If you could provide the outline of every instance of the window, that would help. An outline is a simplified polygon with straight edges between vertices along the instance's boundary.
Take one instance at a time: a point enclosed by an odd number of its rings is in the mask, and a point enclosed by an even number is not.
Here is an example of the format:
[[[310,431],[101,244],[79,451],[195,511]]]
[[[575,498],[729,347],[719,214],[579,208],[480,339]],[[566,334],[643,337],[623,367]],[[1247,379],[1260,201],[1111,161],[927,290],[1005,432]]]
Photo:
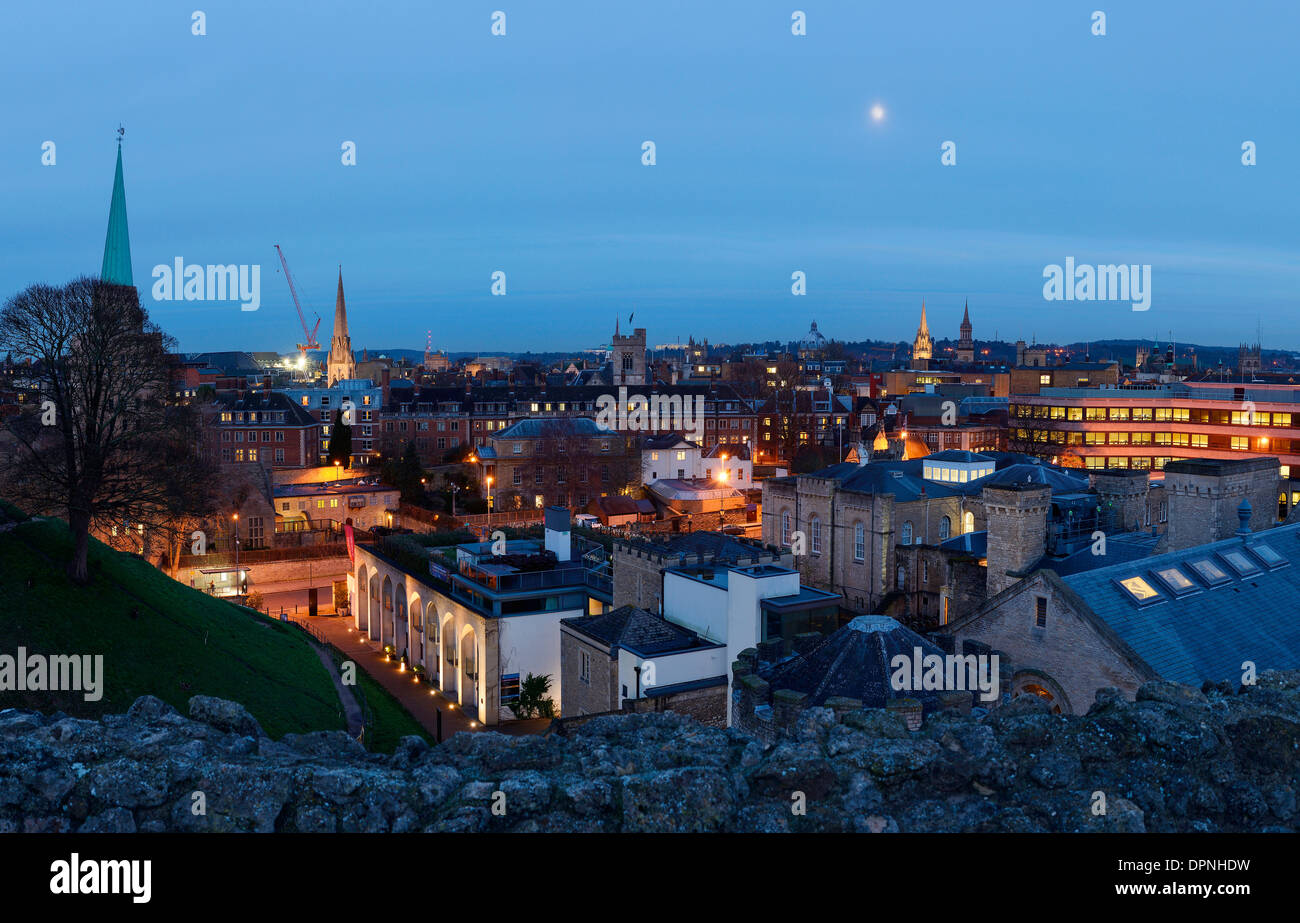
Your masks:
[[[1138,575],[1116,582],[1123,588],[1132,600],[1140,605],[1162,601],[1162,598],[1157,590],[1146,580]]]
[[[811,553],[818,555],[821,553],[821,526],[820,519],[814,515],[811,520]]]
[[[1035,627],[1039,629],[1045,629],[1047,624],[1047,597],[1035,597]]]
[[[942,541],[946,540],[950,537],[951,531],[951,519],[947,516],[943,516],[939,523],[939,540]]]
[[[912,544],[913,534],[913,525],[911,521],[905,521],[902,525],[900,538],[901,544],[906,545]]]
[[[854,525],[854,557],[855,561],[862,562],[865,558],[865,527],[860,521]]]
[[[972,512],[968,511],[963,514],[963,534],[974,531],[974,517]]]
[[[896,574],[896,586],[899,590],[905,588],[906,578],[906,571],[904,565],[899,565]]]
[[[791,522],[790,515],[788,510],[783,510],[781,516],[781,545],[787,547],[791,544]]]
[[[586,650],[580,650],[580,681],[590,684],[590,655]]]

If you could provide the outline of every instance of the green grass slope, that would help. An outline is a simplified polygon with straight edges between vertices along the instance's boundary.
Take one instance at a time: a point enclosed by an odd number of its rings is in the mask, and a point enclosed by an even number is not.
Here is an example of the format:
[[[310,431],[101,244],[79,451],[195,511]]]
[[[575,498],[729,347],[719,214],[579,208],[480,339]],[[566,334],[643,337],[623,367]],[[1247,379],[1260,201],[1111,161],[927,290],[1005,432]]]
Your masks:
[[[113,551],[92,539],[90,553],[91,585],[79,588],[66,579],[63,568],[71,553],[71,538],[65,523],[57,520],[26,521],[0,534],[0,654],[15,655],[20,645],[33,654],[103,654],[103,696],[98,702],[85,702],[82,692],[0,692],[0,708],[21,707],[88,717],[123,711],[140,695],[152,693],[186,714],[189,697],[201,694],[233,700],[245,705],[271,737],[346,726],[331,677],[300,630],[183,586],[136,557]]]

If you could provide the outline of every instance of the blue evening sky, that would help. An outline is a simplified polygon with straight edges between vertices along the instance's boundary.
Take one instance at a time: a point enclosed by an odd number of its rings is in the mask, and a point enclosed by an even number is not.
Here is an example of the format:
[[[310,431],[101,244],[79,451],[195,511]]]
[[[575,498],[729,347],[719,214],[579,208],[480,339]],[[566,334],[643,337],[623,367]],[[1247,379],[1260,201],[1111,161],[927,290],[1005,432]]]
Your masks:
[[[154,316],[185,349],[292,349],[302,336],[272,245],[281,244],[329,343],[337,263],[342,263],[354,346],[422,348],[428,329],[437,348],[486,352],[583,348],[607,342],[616,315],[648,328],[651,345],[704,336],[717,343],[801,337],[814,317],[825,334],[843,339],[912,338],[923,299],[936,336],[954,336],[967,297],[977,337],[1056,339],[1169,336],[1182,342],[1235,343],[1261,325],[1266,346],[1300,348],[1300,119],[1296,50],[1300,3],[1193,0],[948,0],[929,2],[518,0],[393,2],[46,2],[0,9],[0,297],[36,281],[59,282],[100,267],[119,121],[126,127],[125,172],[135,282]],[[1042,268],[1071,256],[1079,263],[1151,263],[1153,307],[1137,314],[1125,303],[1044,302]],[[261,264],[262,309],[243,313],[234,302],[153,302],[151,269],[182,256],[187,263]],[[807,36],[791,36],[791,10],[807,12]],[[940,144],[957,142],[957,166],[940,166]],[[808,295],[790,295],[792,271],[807,272]],[[1091,12],[1107,12],[1107,36],[1091,35]],[[507,273],[507,296],[489,294],[493,271]],[[207,36],[191,35],[193,9],[207,13]],[[1258,166],[1240,164],[1244,140],[1257,143]],[[507,36],[489,34],[495,9],[506,11]],[[356,142],[357,166],[340,164],[342,142]],[[656,142],[657,165],[641,165],[642,141]],[[41,144],[57,143],[57,165],[41,166]]]

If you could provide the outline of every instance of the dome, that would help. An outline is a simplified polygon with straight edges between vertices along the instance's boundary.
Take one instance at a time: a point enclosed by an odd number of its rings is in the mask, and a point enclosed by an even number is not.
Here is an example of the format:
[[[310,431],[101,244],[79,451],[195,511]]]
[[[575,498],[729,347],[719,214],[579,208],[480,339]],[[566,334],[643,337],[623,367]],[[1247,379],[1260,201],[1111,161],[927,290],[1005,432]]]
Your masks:
[[[807,350],[819,350],[825,348],[827,343],[826,339],[819,331],[815,320],[813,320],[810,329],[803,339],[800,343],[801,348]]]

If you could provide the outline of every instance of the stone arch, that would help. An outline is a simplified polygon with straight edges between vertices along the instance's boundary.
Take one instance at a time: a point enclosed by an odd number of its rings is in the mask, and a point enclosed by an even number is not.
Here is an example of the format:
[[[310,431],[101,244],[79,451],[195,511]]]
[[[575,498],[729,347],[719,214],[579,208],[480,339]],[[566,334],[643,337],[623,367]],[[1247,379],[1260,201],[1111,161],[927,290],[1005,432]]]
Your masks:
[[[457,640],[454,630],[455,626],[453,613],[445,612],[439,617],[440,655],[439,669],[440,679],[439,688],[450,698],[454,700],[458,693],[459,671],[459,659],[457,655]]]
[[[396,655],[399,659],[404,656],[410,664],[410,637],[408,617],[408,600],[406,591],[403,581],[399,578],[393,587],[393,642]]]
[[[368,635],[371,641],[379,641],[382,634],[382,620],[383,616],[381,600],[381,577],[377,570],[370,576],[369,599],[367,606],[368,618]]]
[[[365,563],[361,563],[358,567],[355,577],[352,600],[354,627],[359,631],[369,633],[369,570]]]
[[[383,578],[380,595],[381,613],[381,643],[385,645],[394,644],[395,633],[394,624],[394,613],[393,582],[390,576],[386,574]]]
[[[477,634],[472,624],[465,624],[460,628],[457,645],[459,656],[458,678],[459,700],[462,707],[469,714],[478,714],[479,690],[481,686],[481,667],[477,643]]]
[[[424,661],[430,673],[431,682],[440,674],[441,668],[440,636],[441,630],[441,622],[435,602],[431,601],[426,604],[424,619],[424,636],[425,656]]]
[[[1070,701],[1063,688],[1047,673],[1037,669],[1027,668],[1017,671],[1013,676],[1011,682],[1011,695],[1013,699],[1023,695],[1034,695],[1045,700],[1052,708],[1053,713],[1075,714]]]
[[[952,522],[951,517],[944,515],[939,522],[939,541],[945,541],[951,537],[951,530]]]
[[[411,591],[408,596],[407,607],[410,661],[412,666],[424,663],[424,606],[420,597],[417,592]]]

